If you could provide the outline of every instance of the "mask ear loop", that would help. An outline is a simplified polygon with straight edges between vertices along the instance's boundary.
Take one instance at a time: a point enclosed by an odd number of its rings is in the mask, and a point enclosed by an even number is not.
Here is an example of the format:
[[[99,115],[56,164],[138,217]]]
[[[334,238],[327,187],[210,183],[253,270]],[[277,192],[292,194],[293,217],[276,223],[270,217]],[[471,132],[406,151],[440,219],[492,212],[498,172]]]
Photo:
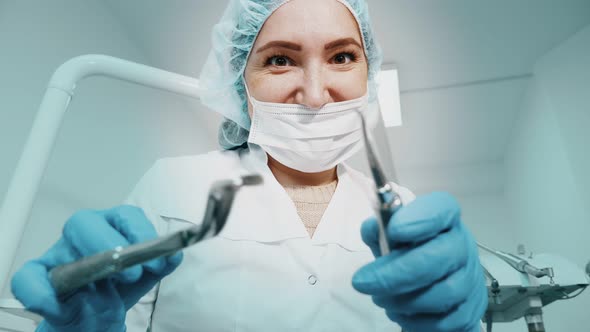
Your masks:
[[[242,76],[242,80],[245,88],[246,94],[246,96],[248,100],[252,105],[254,108],[259,101],[250,94],[248,87],[246,83],[246,81],[243,75]]]
[[[248,87],[245,79],[243,75],[242,76],[242,81],[244,85],[247,97],[249,98],[247,99],[251,99],[251,95],[250,95]]]

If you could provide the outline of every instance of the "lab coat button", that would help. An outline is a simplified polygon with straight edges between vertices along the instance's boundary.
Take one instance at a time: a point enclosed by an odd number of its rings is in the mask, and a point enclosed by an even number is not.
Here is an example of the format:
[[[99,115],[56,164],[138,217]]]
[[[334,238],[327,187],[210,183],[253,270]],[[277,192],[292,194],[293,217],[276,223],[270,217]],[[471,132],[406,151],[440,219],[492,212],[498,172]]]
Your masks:
[[[317,282],[317,277],[313,275],[310,275],[308,278],[308,283],[311,285],[315,285]]]

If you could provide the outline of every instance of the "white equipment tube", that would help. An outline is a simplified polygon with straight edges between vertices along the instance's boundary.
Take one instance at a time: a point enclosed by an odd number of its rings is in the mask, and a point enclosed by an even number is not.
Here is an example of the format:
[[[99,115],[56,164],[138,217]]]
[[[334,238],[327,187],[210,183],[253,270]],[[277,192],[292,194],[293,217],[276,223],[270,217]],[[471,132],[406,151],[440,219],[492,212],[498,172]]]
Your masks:
[[[65,113],[72,97],[77,83],[85,78],[93,76],[104,76],[199,99],[200,87],[197,79],[105,55],[84,55],[73,58],[61,65],[52,76],[34,122],[30,133],[13,175],[0,211],[0,242],[2,246],[0,253],[0,290],[3,290],[10,276],[9,275],[31,211],[33,203],[43,176]]]

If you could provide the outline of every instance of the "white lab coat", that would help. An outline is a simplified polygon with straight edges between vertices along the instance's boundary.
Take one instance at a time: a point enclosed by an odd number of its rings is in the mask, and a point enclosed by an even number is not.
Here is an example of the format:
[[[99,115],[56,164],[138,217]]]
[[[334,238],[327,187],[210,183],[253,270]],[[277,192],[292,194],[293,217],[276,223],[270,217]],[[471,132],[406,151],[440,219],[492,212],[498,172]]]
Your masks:
[[[151,321],[152,332],[209,331],[400,331],[399,326],[388,319],[382,309],[373,304],[370,297],[356,292],[351,285],[352,275],[358,268],[374,259],[369,248],[361,241],[360,230],[362,222],[373,213],[369,199],[374,195],[369,178],[345,165],[338,166],[337,172],[339,180],[336,191],[311,239],[297,213],[294,204],[267,167],[266,153],[253,143],[249,149],[213,152],[203,155],[161,159],[144,175],[127,202],[141,207],[161,235],[199,223],[203,215],[208,189],[213,181],[244,173],[260,173],[264,179],[264,185],[245,187],[239,191],[224,229],[219,236],[184,250],[184,259],[180,267],[169,276],[127,312],[127,332],[144,332]],[[413,193],[402,187],[398,187],[402,200],[406,203],[414,199]]]

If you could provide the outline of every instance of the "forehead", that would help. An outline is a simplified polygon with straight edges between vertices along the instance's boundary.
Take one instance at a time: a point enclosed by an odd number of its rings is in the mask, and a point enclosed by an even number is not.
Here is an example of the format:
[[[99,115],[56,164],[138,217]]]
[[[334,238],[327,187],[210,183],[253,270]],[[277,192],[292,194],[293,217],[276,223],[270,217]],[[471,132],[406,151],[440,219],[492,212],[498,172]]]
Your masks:
[[[267,20],[260,31],[254,46],[255,48],[268,42],[274,40],[285,40],[300,43],[304,47],[307,45],[321,44],[323,48],[324,43],[341,38],[353,38],[361,44],[361,38],[359,28],[356,20],[352,14],[346,6],[337,0],[291,0],[277,9]]]

